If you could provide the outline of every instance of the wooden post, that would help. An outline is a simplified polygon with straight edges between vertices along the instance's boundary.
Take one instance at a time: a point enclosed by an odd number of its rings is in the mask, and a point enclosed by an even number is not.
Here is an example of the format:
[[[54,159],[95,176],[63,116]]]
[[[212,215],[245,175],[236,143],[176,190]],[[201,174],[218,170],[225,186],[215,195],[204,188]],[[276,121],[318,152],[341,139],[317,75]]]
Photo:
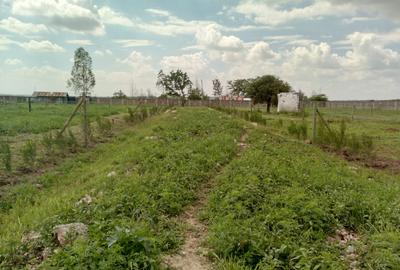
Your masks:
[[[28,109],[30,113],[32,110],[31,101],[31,97],[28,97]]]
[[[373,114],[374,106],[374,101],[372,101],[371,106],[371,116]]]
[[[316,141],[317,133],[317,107],[315,102],[313,102],[313,127],[312,142],[314,143]]]
[[[85,147],[88,147],[89,139],[89,133],[88,135],[89,129],[88,125],[87,108],[87,99],[86,92],[84,92],[83,95],[83,108],[84,126],[84,139]]]
[[[65,123],[63,127],[59,133],[58,134],[59,136],[62,135],[62,134],[66,129],[70,123],[76,113],[82,104],[83,103],[83,99],[81,99],[70,116]]]

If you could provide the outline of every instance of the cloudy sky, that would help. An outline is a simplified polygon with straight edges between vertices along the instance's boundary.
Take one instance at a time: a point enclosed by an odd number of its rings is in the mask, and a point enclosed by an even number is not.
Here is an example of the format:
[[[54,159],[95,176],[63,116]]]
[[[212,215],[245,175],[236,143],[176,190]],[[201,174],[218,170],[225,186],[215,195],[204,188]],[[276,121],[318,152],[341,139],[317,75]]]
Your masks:
[[[300,89],[307,93],[325,93],[332,99],[383,99],[400,98],[400,0],[236,0],[181,0],[171,1],[159,0],[145,1],[113,0],[0,0],[0,94],[29,94],[36,90],[66,90],[66,82],[71,69],[74,50],[81,45],[88,50],[93,59],[93,66],[97,81],[95,96],[110,95],[119,88],[130,95],[133,87],[135,94],[146,94],[149,88],[153,94],[159,93],[155,86],[157,71],[180,68],[189,73],[194,83],[203,81],[206,92],[211,93],[211,79],[218,77],[224,82],[231,79],[252,77],[267,74],[274,74],[289,82],[296,90]]]

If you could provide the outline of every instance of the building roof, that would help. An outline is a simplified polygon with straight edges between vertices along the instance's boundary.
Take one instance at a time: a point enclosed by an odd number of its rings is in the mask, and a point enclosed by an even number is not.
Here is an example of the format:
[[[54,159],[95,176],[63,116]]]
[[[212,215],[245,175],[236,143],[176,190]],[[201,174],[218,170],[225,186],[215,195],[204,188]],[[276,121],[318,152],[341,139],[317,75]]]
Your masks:
[[[67,97],[68,95],[68,93],[66,92],[54,92],[40,91],[36,91],[31,95],[34,97]]]

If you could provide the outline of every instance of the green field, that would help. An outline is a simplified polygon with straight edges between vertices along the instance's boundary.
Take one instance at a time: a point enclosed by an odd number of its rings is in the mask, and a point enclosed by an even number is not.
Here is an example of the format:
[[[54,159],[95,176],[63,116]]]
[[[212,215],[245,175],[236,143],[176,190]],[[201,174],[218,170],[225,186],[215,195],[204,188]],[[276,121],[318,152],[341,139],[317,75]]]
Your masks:
[[[356,109],[353,117],[353,109],[339,108],[318,108],[328,123],[334,128],[338,128],[342,120],[345,120],[347,131],[350,133],[361,135],[362,134],[366,134],[373,137],[377,152],[379,156],[391,159],[399,159],[400,155],[400,111],[388,110],[381,110],[375,109],[371,114],[371,110],[365,109]],[[266,118],[275,121],[281,119],[285,122],[286,126],[292,121],[303,121],[303,117],[301,113],[298,115],[285,114],[281,115],[273,114],[272,115],[264,114]],[[311,138],[312,130],[312,122],[313,114],[312,109],[307,109],[305,120],[307,121],[309,130],[309,135]]]
[[[285,134],[289,121],[302,121],[302,117],[294,115],[263,115],[265,125],[256,125],[234,116],[208,108],[179,108],[170,109],[139,124],[127,127],[109,142],[97,146],[85,153],[80,153],[30,181],[16,185],[0,197],[0,269],[11,269],[38,266],[42,269],[165,269],[164,256],[179,253],[186,245],[191,217],[184,215],[189,207],[198,204],[199,197],[205,202],[195,210],[195,216],[208,228],[199,233],[204,235],[199,245],[207,250],[208,268],[223,269],[400,269],[400,196],[400,184],[398,175],[354,165],[316,146],[296,140]],[[55,225],[79,222],[88,226],[87,235],[73,239],[65,245],[58,244],[52,233]],[[375,136],[383,136],[385,127],[398,123],[395,114],[374,115],[370,125],[357,118],[351,128],[356,132],[355,122],[366,132],[376,131]],[[20,240],[33,231],[41,236],[28,242]],[[90,203],[80,203],[81,198],[91,197]],[[328,118],[342,117],[324,112]],[[343,234],[352,235],[351,239],[341,239]],[[394,141],[392,149],[398,147],[398,141]],[[385,137],[378,147],[391,138]]]
[[[373,142],[371,159],[369,163],[385,166],[386,164],[390,168],[400,172],[400,111],[390,110],[376,109],[372,111],[368,109],[358,109],[354,110],[351,108],[318,108],[329,127],[333,130],[339,132],[342,122],[344,122],[346,134],[350,137],[353,135],[369,137]],[[265,109],[259,107],[253,111],[261,115],[265,122],[263,122],[271,132],[275,132],[284,136],[291,136],[288,130],[290,125],[294,123],[298,124],[304,124],[306,128],[308,141],[312,139],[313,117],[313,109],[307,108],[304,113],[283,113],[279,114],[275,111],[266,114]],[[233,110],[229,108],[221,108],[227,112],[237,114],[241,112],[249,112],[249,110],[244,108]],[[322,124],[317,117],[317,130]]]
[[[62,127],[66,120],[72,112],[76,105],[74,104],[37,104],[33,103],[31,112],[28,111],[28,104],[12,104],[0,105],[0,136],[14,136],[20,134],[35,134]],[[126,106],[120,105],[105,105],[91,104],[89,107],[89,115],[92,119],[98,116],[105,116],[119,113],[126,112]],[[80,120],[80,114],[79,112],[71,124],[78,124]]]

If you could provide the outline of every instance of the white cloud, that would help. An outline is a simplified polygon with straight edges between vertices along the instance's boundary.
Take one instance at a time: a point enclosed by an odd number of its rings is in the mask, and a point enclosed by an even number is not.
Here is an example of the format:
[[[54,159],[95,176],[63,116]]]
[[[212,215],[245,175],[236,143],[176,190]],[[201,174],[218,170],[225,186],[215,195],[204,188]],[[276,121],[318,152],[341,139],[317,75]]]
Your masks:
[[[93,45],[93,42],[91,40],[83,39],[76,39],[72,40],[67,40],[66,43],[75,45],[84,46],[88,46]]]
[[[347,52],[346,56],[347,58],[345,64],[351,67],[362,69],[378,69],[396,68],[400,67],[400,55],[398,52],[388,48],[385,48],[381,42],[379,36],[371,33],[363,33],[357,32],[348,36],[348,40],[349,40],[352,46],[352,51]]]
[[[206,47],[218,50],[231,50],[235,51],[239,50],[243,48],[243,42],[238,38],[234,36],[225,36],[216,28],[218,28],[216,24],[210,24],[206,26],[198,29],[196,34],[196,38],[199,45],[202,45]]]
[[[103,51],[101,50],[96,50],[95,49],[94,54],[99,56],[112,55],[112,51],[108,49],[107,49]]]
[[[123,39],[119,40],[115,40],[114,42],[121,45],[121,46],[125,48],[130,47],[141,47],[154,45],[154,42],[149,40],[128,39],[127,39]]]
[[[326,1],[317,1],[307,6],[299,8],[286,9],[282,8],[278,5],[272,5],[264,2],[251,0],[247,0],[239,3],[234,9],[237,13],[241,14],[254,21],[261,24],[272,25],[277,25],[287,23],[296,20],[314,20],[324,16],[346,16],[355,14],[355,9],[353,5],[349,4],[334,5]]]
[[[255,62],[259,61],[263,61],[267,60],[276,59],[280,57],[280,55],[272,50],[269,45],[269,44],[263,41],[261,41],[253,45],[250,49],[247,55],[247,60]]]
[[[8,18],[1,20],[0,21],[0,29],[3,29],[7,31],[23,35],[47,31],[48,30],[46,26],[42,24],[35,24],[23,22],[17,19],[12,17],[8,17]]]
[[[9,49],[9,45],[18,43],[14,41],[5,36],[1,36],[0,34],[0,51],[8,50]]]
[[[94,7],[86,3],[86,1],[50,0],[37,0],[33,1],[27,0],[12,0],[12,6],[11,10],[12,14],[20,16],[27,16],[45,19],[47,24],[54,27],[80,33],[87,33],[95,35],[104,35],[104,27],[101,22]]]
[[[47,40],[38,41],[34,40],[30,40],[29,42],[20,43],[19,45],[23,48],[28,51],[47,52],[63,52],[66,50],[65,49],[56,44],[51,42]]]
[[[154,81],[154,79],[156,75],[156,71],[153,67],[151,63],[151,58],[150,56],[146,56],[141,53],[136,51],[132,51],[129,56],[124,59],[117,59],[117,62],[129,65],[133,71],[134,75],[136,78],[141,77],[151,77]]]
[[[171,13],[165,10],[159,9],[146,9],[144,10],[154,15],[167,17],[172,15],[171,14]]]
[[[7,65],[9,65],[13,66],[22,64],[22,61],[20,59],[14,58],[9,58],[7,59],[3,62]]]
[[[202,52],[198,52],[191,54],[185,54],[177,56],[167,56],[163,57],[160,63],[162,69],[168,71],[180,69],[188,73],[192,77],[198,77],[202,73],[203,73],[209,69],[209,61]]]
[[[2,76],[0,76],[0,84],[4,90],[6,94],[26,94],[32,91],[66,91],[66,81],[68,77],[68,72],[58,69],[48,65],[43,66],[21,67],[9,68],[2,70]],[[27,89],[27,85],[29,86]]]
[[[102,23],[103,22],[106,24],[126,26],[130,27],[134,25],[133,24],[131,20],[120,13],[113,10],[109,7],[108,6],[104,6],[98,10]]]
[[[336,6],[351,5],[356,9],[361,12],[368,13],[372,15],[379,15],[384,18],[389,17],[396,20],[400,20],[400,1],[394,0],[337,0],[327,0]]]

